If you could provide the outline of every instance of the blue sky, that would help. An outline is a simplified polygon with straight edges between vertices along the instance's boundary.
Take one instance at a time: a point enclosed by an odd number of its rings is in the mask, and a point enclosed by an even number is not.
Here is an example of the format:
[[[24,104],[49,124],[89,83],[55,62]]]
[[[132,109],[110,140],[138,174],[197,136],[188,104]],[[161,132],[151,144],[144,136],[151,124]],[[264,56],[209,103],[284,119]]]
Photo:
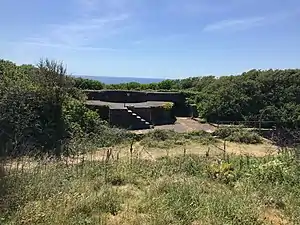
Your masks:
[[[300,66],[300,0],[294,0],[54,0],[50,1],[42,0],[1,0],[0,27],[1,31],[0,40],[0,57],[20,63],[35,63],[41,58],[48,58],[63,61],[67,66],[70,73],[78,75],[103,76],[124,76],[139,77],[180,78],[192,76],[216,75],[216,76],[236,74],[255,68],[259,69],[280,68],[296,68]]]

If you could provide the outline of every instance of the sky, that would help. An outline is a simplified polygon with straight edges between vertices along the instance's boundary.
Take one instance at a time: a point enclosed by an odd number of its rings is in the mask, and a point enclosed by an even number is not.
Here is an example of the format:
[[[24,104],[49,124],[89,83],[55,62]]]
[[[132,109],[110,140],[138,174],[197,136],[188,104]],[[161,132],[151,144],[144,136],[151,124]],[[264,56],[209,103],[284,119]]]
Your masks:
[[[63,62],[67,67],[69,73],[76,75],[166,78],[183,78],[193,76],[200,76],[213,75],[217,76],[238,74],[253,69],[300,68],[300,0],[294,0],[50,0],[0,0],[0,58],[10,60],[20,64],[35,64],[42,58],[47,58]]]

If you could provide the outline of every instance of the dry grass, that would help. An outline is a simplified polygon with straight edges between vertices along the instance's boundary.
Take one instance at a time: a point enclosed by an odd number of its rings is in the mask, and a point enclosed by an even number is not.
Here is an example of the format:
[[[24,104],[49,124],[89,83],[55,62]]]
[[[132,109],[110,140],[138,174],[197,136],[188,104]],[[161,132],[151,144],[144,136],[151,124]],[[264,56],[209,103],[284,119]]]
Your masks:
[[[207,153],[211,156],[218,156],[223,155],[224,143],[220,141],[215,144],[204,145],[196,142],[193,142],[182,145],[176,146],[171,147],[173,148],[163,148],[165,149],[155,147],[151,148],[148,148],[142,145],[138,142],[133,145],[133,155],[136,157],[146,159],[156,159],[161,157],[170,156],[179,156],[185,154],[193,154],[205,156]],[[278,147],[270,143],[265,142],[262,144],[258,144],[252,145],[235,143],[231,142],[226,142],[225,145],[227,154],[234,154],[236,155],[262,157],[276,154],[278,151]],[[122,149],[117,147],[112,148],[114,154],[123,157],[128,158],[130,146],[123,145]],[[105,151],[101,150],[94,153],[94,158],[100,159],[104,157]]]
[[[86,154],[72,157],[67,157],[59,161],[36,161],[26,158],[15,160],[3,166],[0,178],[0,223],[6,225],[17,225],[58,224],[71,225],[75,224],[152,225],[180,224],[184,225],[221,224],[247,224],[251,225],[274,224],[278,225],[299,224],[300,218],[299,165],[292,154],[277,154],[277,147],[266,141],[262,144],[250,145],[225,142],[225,150],[223,141],[219,140],[209,144],[203,144],[202,139],[198,139],[198,135],[188,136],[187,141],[179,145],[173,145],[169,148],[147,147],[141,142],[137,140],[133,145],[125,144],[113,147],[96,149]]]
[[[274,225],[286,225],[291,224],[291,223],[287,221],[287,220],[284,216],[280,210],[269,207],[268,207],[262,212],[261,217],[262,224],[263,223],[268,223]]]
[[[138,159],[155,160],[162,157],[172,157],[181,156],[185,154],[192,154],[202,156],[209,154],[210,157],[221,158],[224,154],[224,142],[220,141],[214,144],[204,145],[197,142],[190,142],[183,145],[176,145],[171,148],[159,148],[155,147],[151,148],[146,147],[137,142],[132,145],[132,158]],[[129,160],[131,156],[130,152],[131,144],[123,144],[117,146],[106,148],[108,147],[93,150],[86,154],[72,157],[68,157],[63,159],[65,163],[70,165],[79,164],[83,161],[103,161],[107,156],[108,149],[111,153],[111,158],[115,160],[120,158]],[[244,144],[229,142],[225,142],[226,154],[233,155],[260,157],[275,155],[278,153],[278,147],[265,140],[263,144]],[[55,161],[35,161],[26,157],[22,158],[16,159],[7,162],[5,165],[2,165],[6,171],[15,170],[25,170],[32,169],[46,165],[44,164],[50,165],[55,163]]]
[[[102,154],[97,161],[92,162],[88,160],[71,165],[60,162],[55,162],[32,169],[17,173],[13,171],[2,180],[5,190],[3,198],[1,219],[3,224],[88,224],[150,224],[194,224],[252,224],[295,224],[300,218],[299,188],[296,179],[298,169],[293,162],[285,163],[289,159],[284,156],[271,156],[267,158],[254,158],[230,157],[231,170],[224,164],[220,171],[215,171],[214,156],[191,155],[187,152],[183,153],[178,151],[178,156],[155,155],[156,149],[151,153],[154,160],[147,160],[143,156],[139,159],[133,150],[132,159],[128,150],[126,155],[125,150],[118,160],[111,157],[108,161]],[[143,147],[138,145],[133,148]],[[262,168],[264,173],[260,174]]]

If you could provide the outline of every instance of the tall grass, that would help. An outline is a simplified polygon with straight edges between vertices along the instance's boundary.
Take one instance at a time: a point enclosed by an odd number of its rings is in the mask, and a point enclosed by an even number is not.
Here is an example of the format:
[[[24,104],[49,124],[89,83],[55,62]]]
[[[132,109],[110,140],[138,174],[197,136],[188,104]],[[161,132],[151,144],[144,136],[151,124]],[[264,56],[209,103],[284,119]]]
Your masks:
[[[99,161],[90,161],[82,160],[71,165],[60,161],[43,164],[20,171],[11,170],[9,174],[2,173],[1,180],[1,210],[0,218],[1,224],[149,224],[273,224],[299,224],[300,218],[300,166],[293,153],[282,153],[281,155],[257,158],[237,156],[229,158],[229,162],[216,161],[208,156],[185,155],[180,157],[165,157],[154,160],[143,160],[135,157],[118,159],[110,157]]]

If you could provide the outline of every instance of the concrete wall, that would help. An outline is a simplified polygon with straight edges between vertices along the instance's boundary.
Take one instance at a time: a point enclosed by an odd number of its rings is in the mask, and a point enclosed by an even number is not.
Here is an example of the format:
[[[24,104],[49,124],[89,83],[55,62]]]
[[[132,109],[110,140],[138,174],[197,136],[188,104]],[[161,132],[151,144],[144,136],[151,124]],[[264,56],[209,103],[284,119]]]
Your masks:
[[[175,116],[174,115],[173,110],[167,110],[161,107],[153,107],[149,108],[130,108],[131,110],[140,116],[147,121],[154,125],[158,125],[173,124],[176,120]]]
[[[171,124],[175,123],[176,119],[174,115],[172,110],[167,110],[161,107],[155,107],[151,108],[151,123],[154,125],[160,125]]]
[[[131,117],[125,109],[110,109],[109,116],[109,120],[110,124],[119,127],[126,128],[130,128],[131,123]]]
[[[112,102],[131,103],[143,102],[147,101],[147,96],[146,92],[130,91],[93,91],[87,90],[85,91],[88,97],[88,100],[96,100]]]
[[[182,93],[172,92],[150,92],[128,91],[100,91],[87,90],[85,91],[87,95],[89,100],[96,100],[113,102],[132,103],[151,101],[158,101],[171,102],[183,104],[185,103],[185,97]]]
[[[147,107],[149,108],[141,108],[127,107],[135,113],[140,116],[148,122],[151,122],[151,108]]]
[[[182,93],[172,92],[147,92],[147,101],[162,101],[166,102],[183,103],[181,104],[185,103],[185,97]]]
[[[119,127],[129,129],[146,129],[150,128],[149,125],[146,125],[135,117],[128,113],[126,109],[110,109],[109,116],[109,120],[110,124]]]
[[[172,110],[165,110],[164,108],[160,107],[153,107],[151,108],[130,108],[131,110],[144,119],[154,125],[160,125],[171,124],[175,123],[176,119],[174,115],[173,114]],[[135,117],[128,113],[126,109],[110,109],[110,111],[109,120],[112,125],[128,129],[142,129],[149,128],[143,123]]]
[[[192,115],[191,108],[190,106],[185,103],[184,104],[180,103],[175,103],[173,108],[173,112],[175,116],[180,117],[190,117]]]

